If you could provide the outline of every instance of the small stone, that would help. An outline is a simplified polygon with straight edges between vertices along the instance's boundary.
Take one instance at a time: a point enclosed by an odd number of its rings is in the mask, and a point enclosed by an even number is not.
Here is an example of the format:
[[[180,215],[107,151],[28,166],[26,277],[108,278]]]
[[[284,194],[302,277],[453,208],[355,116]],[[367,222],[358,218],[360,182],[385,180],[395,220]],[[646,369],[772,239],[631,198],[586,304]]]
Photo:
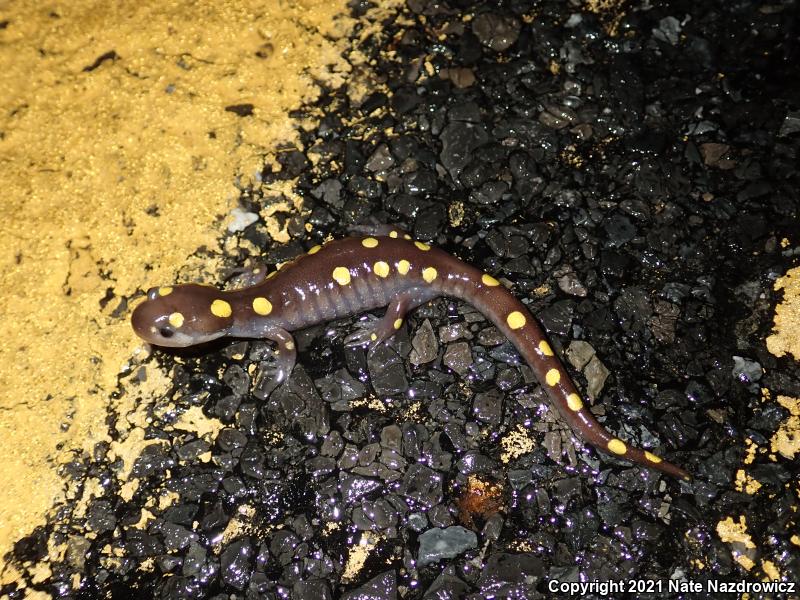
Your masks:
[[[472,69],[464,67],[458,67],[454,68],[445,68],[441,69],[439,74],[442,79],[448,79],[458,88],[462,89],[470,87],[475,83],[476,79],[474,71]]]
[[[247,586],[252,572],[251,559],[252,549],[249,538],[245,538],[231,543],[222,553],[220,557],[220,565],[222,578],[225,583],[239,590],[243,590]]]
[[[545,575],[545,570],[541,559],[530,554],[493,553],[485,562],[483,570],[477,584],[479,589],[478,596],[484,598],[530,598],[540,596],[538,588],[542,579]]]
[[[92,503],[87,513],[86,524],[89,529],[94,532],[99,534],[105,532],[115,530],[117,520],[110,503],[104,500],[100,500]]]
[[[424,506],[431,507],[442,501],[442,476],[427,466],[416,463],[412,465],[407,469],[402,483],[398,491],[402,495],[422,504]]]
[[[217,445],[225,452],[230,452],[237,449],[242,448],[247,444],[247,436],[239,430],[231,428],[227,428],[220,431],[216,440]]]
[[[606,380],[610,372],[595,354],[591,359],[583,371],[584,375],[587,380],[587,395],[591,398],[598,398],[604,386]]]
[[[231,389],[232,393],[236,396],[242,396],[247,393],[250,385],[250,380],[249,376],[240,365],[234,364],[227,368],[223,376],[223,380]]]
[[[748,384],[760,380],[764,371],[758,362],[739,356],[733,356],[734,365],[732,371],[733,376],[742,383]]]
[[[341,435],[338,431],[333,430],[325,437],[320,451],[322,455],[328,457],[337,457],[341,452],[344,446],[344,442]]]
[[[231,220],[227,227],[229,231],[233,233],[242,231],[257,221],[258,221],[259,217],[258,213],[249,212],[239,207],[236,207],[231,211],[230,216]]]
[[[653,36],[660,41],[668,43],[674,46],[678,44],[682,30],[681,22],[673,16],[669,16],[662,18],[659,22],[659,27],[652,30]]]
[[[478,334],[478,343],[484,346],[496,346],[505,343],[507,339],[496,327],[492,326],[481,330]]]
[[[419,536],[418,566],[423,566],[445,559],[453,558],[466,551],[477,547],[477,536],[474,532],[457,525],[443,529],[437,528],[428,530]]]
[[[381,143],[368,160],[366,164],[367,169],[372,172],[377,172],[384,171],[392,167],[395,163],[395,161],[391,154],[387,145]]]
[[[462,122],[452,122],[447,125],[442,132],[440,138],[442,145],[440,157],[442,163],[455,180],[464,167],[469,163],[473,151],[487,142],[489,138],[488,134],[483,126]]]
[[[292,600],[332,600],[333,596],[328,582],[319,580],[311,580],[309,581],[299,581],[294,584],[291,596]]]
[[[351,504],[360,498],[381,487],[381,483],[378,481],[346,474],[340,474],[340,488],[343,500],[347,504]]]
[[[240,467],[243,474],[256,479],[262,479],[264,476],[264,467],[265,457],[263,452],[258,448],[254,446],[247,446],[242,453],[240,460]]]
[[[473,412],[477,420],[493,425],[498,425],[501,420],[503,404],[503,393],[499,390],[494,388],[487,391],[476,394],[473,404]]]
[[[439,339],[444,343],[449,343],[461,339],[471,339],[472,337],[466,322],[459,322],[447,326],[439,327]]]
[[[559,289],[568,294],[579,297],[585,297],[589,294],[587,288],[583,285],[574,271],[571,270],[557,278],[557,282]]]
[[[475,18],[472,24],[472,31],[482,44],[498,52],[505,50],[515,43],[519,35],[520,29],[520,24],[514,17],[489,13],[483,13]]]
[[[179,458],[184,461],[189,461],[196,458],[210,449],[210,444],[204,440],[200,439],[196,439],[178,447],[176,452]]]
[[[609,238],[609,244],[613,247],[620,247],[632,240],[635,236],[637,232],[636,228],[629,218],[623,215],[615,214],[610,217],[603,222],[603,226]]]
[[[469,584],[448,572],[446,568],[436,579],[427,590],[423,598],[426,600],[454,600],[458,598],[468,598],[470,590]]]
[[[91,548],[91,541],[85,537],[79,536],[71,537],[67,543],[66,558],[67,562],[76,569],[82,570],[84,567],[87,555]]]
[[[383,428],[381,432],[381,440],[380,445],[384,448],[397,451],[401,451],[402,445],[402,432],[399,426],[392,424],[394,425],[389,425]]]
[[[203,546],[195,542],[192,542],[187,551],[183,563],[182,574],[186,577],[190,577],[198,574],[205,564],[207,555],[206,551]]]
[[[380,395],[392,395],[405,392],[408,388],[408,382],[405,371],[405,364],[396,351],[386,344],[381,344],[367,355],[367,363],[373,388]]]
[[[587,342],[579,340],[573,340],[569,345],[565,353],[568,361],[576,370],[582,370],[588,363],[595,354],[594,348]]]
[[[193,542],[197,542],[199,538],[198,535],[188,530],[183,526],[168,522],[162,523],[161,531],[163,536],[165,548],[170,551],[180,550]]]
[[[709,166],[717,166],[722,158],[727,154],[730,149],[730,146],[726,144],[714,143],[704,143],[700,145],[700,151],[703,157],[705,164]]]
[[[409,359],[412,364],[417,365],[424,364],[435,360],[438,354],[438,344],[430,321],[426,319],[417,331],[411,341],[412,349]]]
[[[779,137],[784,137],[795,133],[800,132],[800,111],[794,111],[787,114],[782,124],[778,134]]]
[[[428,521],[425,513],[417,512],[418,513],[413,513],[408,516],[407,521],[408,525],[414,530],[419,532],[428,525]]]
[[[363,585],[340,596],[341,600],[397,600],[397,585],[395,572],[391,570],[380,574]]]
[[[466,342],[457,342],[459,343],[450,344],[444,354],[444,364],[457,373],[462,376],[466,375],[473,361],[469,344]]]

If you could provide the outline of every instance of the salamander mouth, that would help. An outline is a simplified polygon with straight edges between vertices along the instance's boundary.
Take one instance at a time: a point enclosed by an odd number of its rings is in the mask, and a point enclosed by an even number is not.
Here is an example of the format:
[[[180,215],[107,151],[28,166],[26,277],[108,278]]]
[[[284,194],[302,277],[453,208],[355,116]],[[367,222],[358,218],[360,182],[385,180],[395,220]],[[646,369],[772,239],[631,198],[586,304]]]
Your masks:
[[[167,335],[164,335],[164,328],[158,328],[154,327],[152,335],[146,337],[142,336],[147,341],[152,344],[163,347],[182,348],[192,346],[212,340],[220,336],[194,336],[172,330],[167,328]]]

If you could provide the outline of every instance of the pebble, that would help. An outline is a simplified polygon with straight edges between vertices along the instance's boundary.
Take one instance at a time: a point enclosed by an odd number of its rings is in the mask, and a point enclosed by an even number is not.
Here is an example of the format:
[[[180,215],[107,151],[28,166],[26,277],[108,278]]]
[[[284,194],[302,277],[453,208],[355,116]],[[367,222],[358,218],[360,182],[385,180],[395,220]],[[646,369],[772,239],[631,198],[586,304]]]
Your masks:
[[[244,538],[230,543],[223,551],[220,557],[220,570],[223,581],[228,585],[238,590],[243,590],[247,586],[252,572],[251,559],[253,550],[249,538]]]
[[[732,371],[733,376],[741,382],[747,384],[759,381],[763,374],[763,369],[759,363],[750,359],[734,355],[733,358],[734,365]]]
[[[227,227],[228,231],[232,233],[240,232],[259,220],[259,215],[255,213],[247,211],[239,207],[235,207],[230,214],[230,221]]]
[[[508,15],[502,15],[491,13],[482,13],[473,20],[472,27],[472,31],[481,43],[495,51],[500,52],[508,49],[515,43],[519,35],[520,29],[520,24],[515,18]]]
[[[412,351],[409,358],[413,365],[419,365],[431,362],[437,358],[438,354],[438,343],[429,319],[425,319],[412,338]]]
[[[445,528],[433,528],[426,531],[419,536],[419,549],[417,562],[420,567],[446,559],[453,558],[466,551],[477,547],[477,538],[476,533],[460,526],[456,525]]]
[[[446,366],[462,376],[466,375],[470,367],[473,363],[473,359],[470,346],[467,342],[456,342],[458,343],[449,344],[444,354],[443,361]]]
[[[443,492],[441,475],[432,469],[421,464],[412,464],[407,469],[400,487],[398,491],[401,495],[413,500],[423,506],[429,508],[441,502]]]
[[[390,570],[382,573],[374,577],[363,585],[340,596],[341,600],[397,600],[397,588],[396,575],[394,571]]]

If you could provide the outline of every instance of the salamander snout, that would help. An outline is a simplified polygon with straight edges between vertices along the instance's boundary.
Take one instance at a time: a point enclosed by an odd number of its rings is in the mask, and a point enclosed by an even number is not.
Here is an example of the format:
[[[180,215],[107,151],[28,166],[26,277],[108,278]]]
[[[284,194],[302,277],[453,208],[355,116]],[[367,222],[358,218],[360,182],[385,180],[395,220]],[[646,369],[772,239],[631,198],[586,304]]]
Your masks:
[[[231,309],[229,304],[221,298],[222,293],[214,288],[193,284],[171,287],[159,287],[148,290],[146,299],[134,309],[131,319],[132,327],[137,335],[151,344],[167,347],[186,347],[210,341],[226,335],[231,325]]]

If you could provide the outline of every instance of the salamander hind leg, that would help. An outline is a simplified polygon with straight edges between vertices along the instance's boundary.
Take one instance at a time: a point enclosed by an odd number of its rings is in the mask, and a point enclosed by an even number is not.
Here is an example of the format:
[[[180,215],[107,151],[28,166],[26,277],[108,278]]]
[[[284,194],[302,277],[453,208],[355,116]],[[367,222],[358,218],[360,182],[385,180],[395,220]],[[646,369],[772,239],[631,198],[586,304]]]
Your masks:
[[[369,314],[365,314],[355,324],[355,330],[345,338],[344,344],[349,347],[358,347],[370,345],[372,342],[372,337],[378,335],[374,332],[382,318]]]
[[[545,382],[556,407],[564,419],[580,437],[607,454],[628,460],[651,469],[657,470],[685,481],[691,481],[692,477],[687,471],[661,458],[655,454],[636,447],[611,434],[594,417],[585,405],[563,367],[559,365],[560,368],[550,368],[545,375]],[[552,351],[546,341],[541,341],[537,349],[546,356],[551,356]]]
[[[413,289],[405,292],[394,299],[390,303],[384,316],[380,318],[368,317],[366,323],[359,324],[359,329],[345,339],[345,344],[349,346],[362,346],[369,345],[371,350],[392,336],[403,326],[406,316],[409,311],[430,299],[430,291]]]

